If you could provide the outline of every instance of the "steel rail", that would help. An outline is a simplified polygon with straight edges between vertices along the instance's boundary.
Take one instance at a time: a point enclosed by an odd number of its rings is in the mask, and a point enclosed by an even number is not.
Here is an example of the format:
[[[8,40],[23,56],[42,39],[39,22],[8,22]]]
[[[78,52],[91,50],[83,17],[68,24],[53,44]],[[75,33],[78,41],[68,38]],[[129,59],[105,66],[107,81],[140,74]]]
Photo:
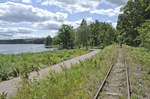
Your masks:
[[[100,92],[101,92],[103,87],[105,84],[106,80],[108,77],[114,65],[115,64],[112,64],[107,73],[104,79],[98,89],[96,93],[96,94],[93,99],[97,99],[100,94]]]
[[[127,89],[128,99],[130,99],[131,95],[130,87],[129,74],[129,69],[127,65],[126,60],[125,59],[126,71],[127,84]]]

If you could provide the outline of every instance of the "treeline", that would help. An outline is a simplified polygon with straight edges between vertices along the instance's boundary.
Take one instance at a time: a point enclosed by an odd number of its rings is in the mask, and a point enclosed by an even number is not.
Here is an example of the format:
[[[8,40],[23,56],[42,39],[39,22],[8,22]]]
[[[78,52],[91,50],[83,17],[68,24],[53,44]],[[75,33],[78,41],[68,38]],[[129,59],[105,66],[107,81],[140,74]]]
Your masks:
[[[64,48],[84,47],[88,48],[88,46],[98,46],[102,48],[115,42],[117,43],[130,45],[131,46],[139,46],[143,47],[148,48],[150,49],[150,0],[129,0],[127,3],[121,10],[123,13],[119,15],[116,29],[113,28],[111,24],[103,22],[100,22],[97,20],[89,25],[87,24],[86,20],[83,19],[80,25],[77,29],[75,29],[71,26],[67,25],[64,24],[60,29],[59,28],[58,35],[52,39],[50,44],[58,44],[62,46]]]
[[[43,44],[45,39],[43,38],[39,38],[35,39],[21,39],[7,40],[0,40],[0,44]]]
[[[75,29],[70,25],[63,24],[59,30],[58,31],[58,35],[53,38],[52,38],[49,36],[46,38],[45,43],[46,46],[55,45],[59,45],[63,48],[69,49],[74,48],[79,48],[83,47],[88,48],[90,46],[98,46],[102,48],[105,46],[109,45],[115,42],[116,42],[116,31],[112,26],[111,24],[103,22],[100,22],[97,20],[94,22],[88,25],[86,21],[86,20],[83,19],[79,27]]]
[[[118,40],[122,43],[124,43],[128,45],[135,46],[140,46],[148,48],[150,48],[150,0],[129,0],[125,6],[121,9],[123,13],[124,14],[120,14],[118,18],[117,30],[118,32]]]

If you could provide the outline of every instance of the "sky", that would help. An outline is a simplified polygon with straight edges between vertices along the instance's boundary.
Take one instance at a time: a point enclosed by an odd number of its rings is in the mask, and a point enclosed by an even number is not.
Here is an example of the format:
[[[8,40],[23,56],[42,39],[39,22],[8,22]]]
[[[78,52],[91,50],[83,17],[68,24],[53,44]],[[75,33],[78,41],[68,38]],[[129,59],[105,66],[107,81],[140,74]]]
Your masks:
[[[95,20],[99,20],[101,22],[107,22],[111,23],[114,28],[116,27],[117,23],[118,16],[121,12],[120,13],[120,8],[124,6],[126,4],[127,0],[0,0],[0,39],[20,39],[37,38],[41,38],[50,35],[53,37],[57,35],[58,31],[62,24],[66,24],[71,25],[75,28],[77,28],[80,24],[83,18],[86,19],[87,23],[89,24],[95,21]]]

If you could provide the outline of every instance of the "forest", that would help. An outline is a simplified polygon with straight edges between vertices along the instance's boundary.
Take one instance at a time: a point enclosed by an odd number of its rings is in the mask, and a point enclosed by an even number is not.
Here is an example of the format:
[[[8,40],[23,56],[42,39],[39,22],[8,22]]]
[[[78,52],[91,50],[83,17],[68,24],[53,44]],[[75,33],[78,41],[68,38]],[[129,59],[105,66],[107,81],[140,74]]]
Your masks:
[[[46,46],[51,45],[60,45],[61,47],[69,49],[70,48],[79,47],[77,48],[84,47],[93,46],[97,46],[100,48],[102,48],[108,45],[115,43],[126,44],[132,46],[138,46],[148,48],[150,48],[150,1],[148,0],[129,0],[125,6],[121,8],[122,14],[120,14],[118,18],[117,27],[115,28],[112,27],[111,23],[100,22],[97,20],[94,22],[88,25],[85,19],[83,19],[79,27],[75,29],[74,28],[73,26],[64,24],[61,27],[58,32],[58,35],[53,38],[52,39],[49,35],[46,39],[45,42]]]

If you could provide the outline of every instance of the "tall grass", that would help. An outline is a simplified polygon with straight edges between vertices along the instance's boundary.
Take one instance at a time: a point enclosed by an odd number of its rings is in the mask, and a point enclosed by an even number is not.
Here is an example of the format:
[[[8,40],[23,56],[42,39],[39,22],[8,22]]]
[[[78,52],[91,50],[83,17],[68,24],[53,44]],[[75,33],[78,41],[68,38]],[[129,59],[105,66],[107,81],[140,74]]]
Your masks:
[[[125,48],[127,48],[133,59],[134,59],[136,63],[140,65],[143,70],[150,74],[150,50],[145,48],[139,47],[135,47],[125,46]]]
[[[140,47],[137,48],[137,47],[124,46],[127,50],[130,55],[129,60],[130,58],[129,62],[130,78],[132,93],[132,99],[149,99],[150,95],[149,96],[150,90],[150,50]]]
[[[63,72],[59,73],[51,72],[48,77],[44,78],[43,80],[31,82],[30,80],[29,83],[25,84],[25,82],[23,85],[19,90],[16,97],[12,98],[15,99],[80,99],[89,99],[93,97],[96,92],[97,89],[100,82],[103,80],[104,76],[106,73],[111,64],[116,61],[117,53],[117,51],[115,47],[114,46],[111,46],[107,47],[103,50],[97,55],[92,58],[93,59],[88,59],[83,62],[80,62],[80,64],[75,64],[69,69],[67,69],[63,67]]]
[[[41,68],[45,68],[46,67],[60,62],[74,57],[77,56],[90,52],[86,50],[76,49],[72,49],[74,50],[62,50],[52,51],[48,51],[37,53],[27,53],[15,55],[0,55],[0,81],[2,81],[10,79],[14,77],[20,76],[19,75],[27,72],[28,73],[32,71],[37,71]]]

